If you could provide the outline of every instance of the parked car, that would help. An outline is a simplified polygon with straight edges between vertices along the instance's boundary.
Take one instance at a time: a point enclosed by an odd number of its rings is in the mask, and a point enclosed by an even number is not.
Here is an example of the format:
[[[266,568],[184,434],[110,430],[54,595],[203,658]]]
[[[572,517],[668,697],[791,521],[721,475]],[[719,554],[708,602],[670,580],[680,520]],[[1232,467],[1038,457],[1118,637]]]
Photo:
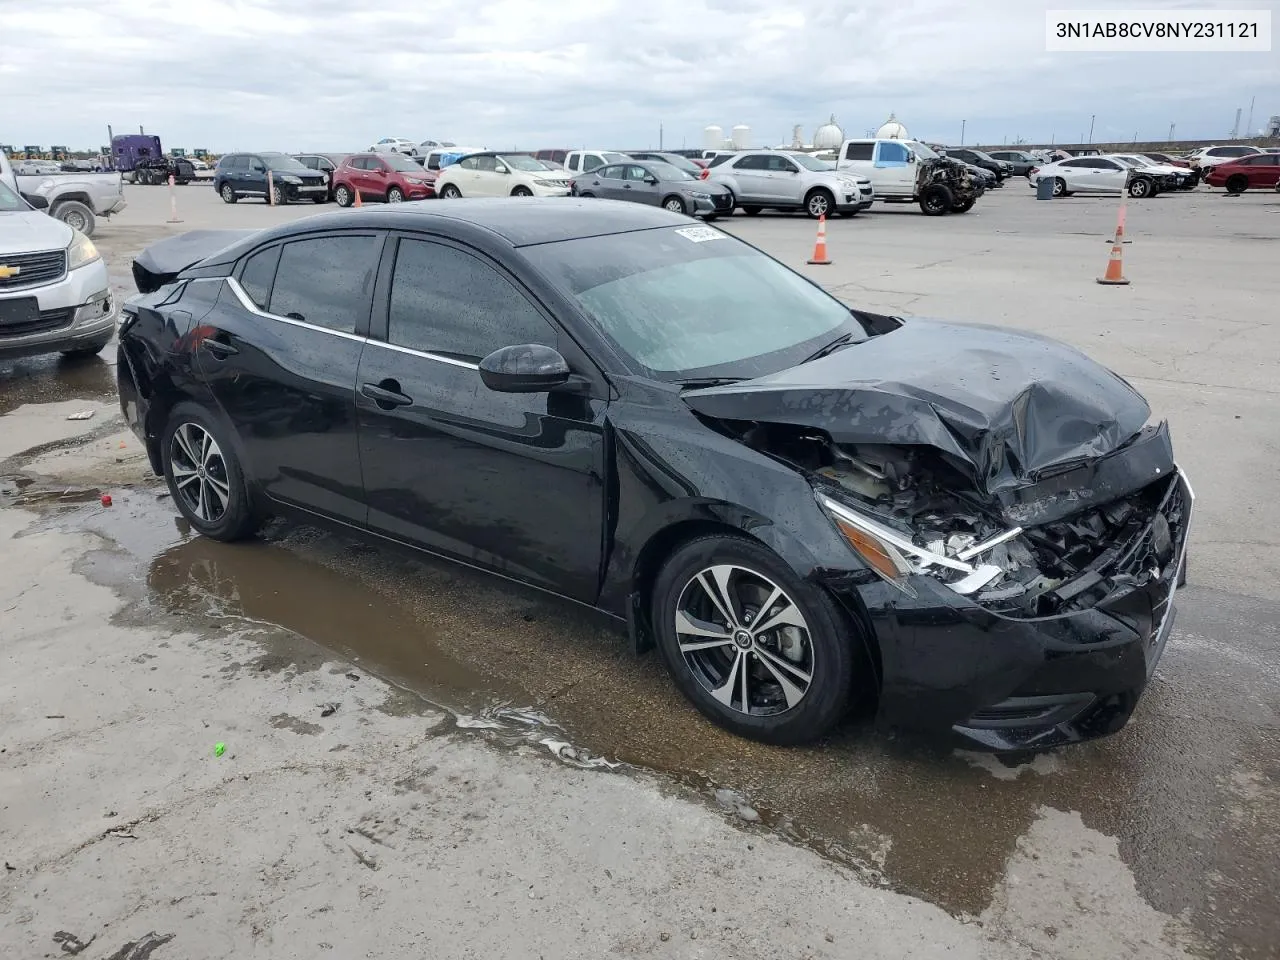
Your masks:
[[[417,156],[423,155],[434,149],[443,148],[450,148],[456,145],[450,141],[424,140],[417,145],[417,151],[412,155]]]
[[[1141,171],[1114,159],[1100,156],[1082,156],[1054,162],[1038,168],[1030,177],[1031,185],[1037,185],[1045,176],[1054,180],[1053,196],[1064,197],[1077,193],[1128,193],[1131,197],[1140,198],[1154,196],[1160,191],[1161,178]]]
[[[488,152],[482,147],[454,147],[432,149],[423,159],[423,168],[431,178],[433,182],[441,169],[456,162],[466,156],[476,153]]]
[[[573,199],[404,205],[313,217],[254,233],[166,239],[134,261],[141,290],[125,307],[116,367],[122,411],[192,531],[223,542],[249,537],[269,514],[294,515],[459,560],[603,611],[641,652],[656,646],[680,691],[710,719],[739,735],[777,744],[806,742],[829,732],[855,704],[874,708],[879,723],[960,735],[985,749],[1030,750],[1105,736],[1126,724],[1165,648],[1192,515],[1193,493],[1173,457],[1169,428],[1127,382],[1070,347],[1027,331],[879,315],[850,306],[742,240],[658,208]]]
[[[55,353],[75,358],[95,355],[107,345],[115,330],[116,310],[106,267],[92,241],[84,234],[44,212],[48,202],[39,196],[28,202],[0,178],[0,359]]]
[[[1199,168],[1203,174],[1207,174],[1208,168],[1219,164],[1233,161],[1243,157],[1255,155],[1264,152],[1256,147],[1238,144],[1232,145],[1204,147],[1192,152],[1187,158],[1189,165],[1194,168]]]
[[[223,156],[219,161],[214,173],[213,186],[225,203],[233,204],[243,197],[261,197],[266,202],[283,205],[291,201],[309,199],[316,203],[323,203],[328,200],[329,188],[327,176],[309,168],[293,158],[281,153],[264,152],[260,153],[236,153]]]
[[[300,154],[292,158],[310,169],[324,174],[328,188],[328,198],[333,200],[333,172],[348,158],[348,154]]]
[[[333,173],[333,198],[338,205],[343,207],[352,206],[358,194],[361,200],[394,203],[427,199],[435,196],[434,177],[412,159],[401,153],[358,153],[349,157]]]
[[[1009,163],[1012,169],[1012,175],[1027,177],[1032,168],[1040,166],[1044,161],[1025,151],[1017,150],[1000,150],[998,151],[988,151],[989,155],[996,160]]]
[[[462,197],[497,197],[567,196],[570,191],[571,176],[565,170],[551,166],[528,155],[485,152],[467,156],[441,170],[435,184],[436,194],[443,199],[454,199]]]
[[[4,152],[0,150],[0,181],[50,215],[87,236],[94,235],[98,218],[111,216],[122,211],[127,205],[119,172],[84,173],[49,175],[21,175],[11,166]]]
[[[709,178],[703,182],[721,184],[731,192],[734,206],[741,206],[747,215],[755,215],[764,209],[787,210],[803,210],[812,218],[842,214],[851,216],[870,207],[875,197],[870,181],[848,172],[827,171],[824,164],[805,155],[763,150],[735,153],[725,158],[725,162],[709,168]]]
[[[419,151],[418,144],[405,138],[390,137],[381,139],[369,147],[365,152],[377,153],[397,152],[415,156]]]
[[[1191,189],[1199,183],[1201,173],[1188,167],[1177,167],[1158,163],[1142,154],[1112,154],[1110,158],[1119,160],[1132,168],[1157,177],[1160,191],[1187,190]]]
[[[887,202],[916,202],[924,214],[932,216],[968,212],[985,189],[969,172],[961,161],[943,157],[919,141],[869,138],[847,140],[842,143],[836,170],[870,179],[876,199]]]
[[[28,176],[46,176],[60,174],[62,170],[60,163],[51,160],[31,159],[23,159],[14,163],[14,168],[17,174]]]
[[[559,166],[564,167],[568,155],[571,151],[566,148],[549,148],[536,151],[534,154],[535,159]]]
[[[1000,185],[999,180],[996,173],[992,171],[979,166],[961,161],[964,165],[969,174],[983,185],[985,189],[993,189]]]
[[[192,157],[188,159],[191,165],[196,172],[207,172],[210,168],[206,160],[198,157]]]
[[[721,215],[731,215],[734,208],[734,195],[724,185],[713,182],[704,182],[677,167],[661,161],[633,161],[597,167],[594,171],[575,177],[570,186],[572,195],[643,203],[663,207],[672,212],[700,216],[711,221]]]
[[[1190,163],[1185,159],[1173,157],[1167,154],[1155,152],[1146,152],[1140,155],[1144,156],[1157,163],[1176,167],[1190,169]]]
[[[658,151],[627,151],[626,155],[636,160],[664,162],[685,172],[696,178],[700,176],[704,167],[684,156],[670,152]]]
[[[999,160],[981,151],[969,148],[946,147],[937,151],[941,154],[984,169],[995,174],[995,186],[1002,186],[1005,178],[1013,175],[1013,165],[1007,161]]]
[[[1215,164],[1209,168],[1205,179],[1210,186],[1224,187],[1229,194],[1243,193],[1248,189],[1269,189],[1275,187],[1280,179],[1280,154],[1262,153],[1255,155],[1242,157],[1228,163]]]
[[[588,173],[603,165],[623,162],[630,159],[629,155],[614,151],[594,150],[569,150],[562,162],[564,169],[573,174]]]

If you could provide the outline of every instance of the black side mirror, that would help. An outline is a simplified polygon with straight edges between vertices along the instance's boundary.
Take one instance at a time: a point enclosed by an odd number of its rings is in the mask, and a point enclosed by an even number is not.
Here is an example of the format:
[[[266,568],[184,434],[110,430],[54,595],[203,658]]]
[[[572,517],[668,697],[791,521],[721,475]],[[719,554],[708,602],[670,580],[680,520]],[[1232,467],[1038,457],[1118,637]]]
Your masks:
[[[657,185],[659,181],[656,177],[649,176],[644,179],[645,183],[649,185]]]
[[[23,194],[22,197],[31,207],[37,210],[48,210],[50,205],[48,199],[42,196],[35,194]]]
[[[569,382],[570,372],[566,359],[553,348],[537,344],[525,344],[500,348],[487,356],[479,363],[479,371],[483,382],[491,390],[510,393],[534,393],[545,392]]]

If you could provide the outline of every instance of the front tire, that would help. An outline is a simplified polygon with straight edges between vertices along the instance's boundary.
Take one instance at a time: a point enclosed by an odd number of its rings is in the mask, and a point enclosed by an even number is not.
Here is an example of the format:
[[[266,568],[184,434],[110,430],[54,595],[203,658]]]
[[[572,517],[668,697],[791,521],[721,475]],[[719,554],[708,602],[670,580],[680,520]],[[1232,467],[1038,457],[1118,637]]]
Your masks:
[[[228,183],[224,183],[221,187],[219,192],[223,201],[228,204],[233,204],[237,202],[238,198],[232,186]]]
[[[829,217],[833,215],[835,205],[834,198],[830,192],[824,189],[818,189],[811,192],[805,199],[805,211],[811,219],[818,219],[822,217]]]
[[[921,196],[920,207],[925,216],[941,216],[947,214],[955,203],[954,197],[951,190],[943,184],[935,183],[927,187]]]
[[[1137,199],[1146,198],[1154,195],[1154,186],[1151,181],[1146,178],[1137,178],[1129,183],[1127,190],[1130,197]]]
[[[532,197],[532,192],[527,186],[519,185],[512,189],[510,196],[515,197]]]
[[[387,190],[386,201],[388,203],[400,203],[404,201],[404,195],[402,190],[398,187],[393,186]]]
[[[277,183],[272,185],[270,197],[270,202],[276,206],[283,206],[287,204],[288,200],[282,188]]]
[[[1238,195],[1246,191],[1248,187],[1248,180],[1246,176],[1242,174],[1236,174],[1227,178],[1225,184],[1225,188],[1228,194]]]
[[[1053,195],[1056,198],[1069,196],[1070,195],[1067,189],[1065,180],[1061,178],[1054,178]]]
[[[951,211],[953,213],[962,214],[967,212],[972,209],[976,202],[976,198],[972,198],[952,204]]]
[[[193,403],[181,403],[171,411],[162,439],[161,451],[165,478],[173,500],[187,521],[202,535],[221,541],[232,541],[246,538],[260,525],[231,442],[220,423],[202,407]]]
[[[742,207],[744,213],[748,216],[756,216],[760,213],[762,208],[759,206],[751,205]]]
[[[683,201],[680,197],[672,196],[667,198],[663,202],[663,207],[668,211],[680,214],[686,214],[686,209]]]
[[[59,202],[52,210],[54,218],[59,220],[86,236],[92,236],[96,227],[96,223],[93,211],[84,203],[72,200]]]
[[[439,195],[443,199],[457,199],[463,197],[458,187],[453,184],[446,184]]]
[[[854,655],[849,624],[831,596],[821,588],[799,579],[778,556],[757,542],[739,536],[717,535],[697,538],[678,549],[659,572],[652,595],[652,616],[659,649],[677,687],[705,716],[739,736],[779,745],[800,744],[826,734],[847,712],[852,686]]]

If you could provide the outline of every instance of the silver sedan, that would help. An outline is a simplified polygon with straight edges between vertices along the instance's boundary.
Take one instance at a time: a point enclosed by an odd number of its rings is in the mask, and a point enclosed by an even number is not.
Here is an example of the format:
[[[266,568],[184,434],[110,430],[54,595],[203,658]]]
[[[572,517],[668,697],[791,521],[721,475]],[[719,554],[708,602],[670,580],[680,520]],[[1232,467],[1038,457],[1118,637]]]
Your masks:
[[[731,215],[733,210],[733,195],[722,185],[700,180],[670,164],[660,161],[633,161],[602,166],[590,172],[577,175],[571,185],[571,195],[638,202],[661,206],[668,210],[711,219],[721,215]]]

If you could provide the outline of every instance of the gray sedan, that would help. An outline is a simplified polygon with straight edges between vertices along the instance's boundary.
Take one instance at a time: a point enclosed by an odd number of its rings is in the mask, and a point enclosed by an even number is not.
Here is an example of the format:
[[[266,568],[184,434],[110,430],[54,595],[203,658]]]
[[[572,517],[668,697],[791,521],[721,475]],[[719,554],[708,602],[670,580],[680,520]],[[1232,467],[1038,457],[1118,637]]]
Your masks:
[[[733,197],[729,190],[722,185],[700,180],[667,163],[658,160],[607,165],[577,176],[571,184],[571,195],[631,201],[661,206],[670,211],[703,217],[709,220],[721,215],[732,215]]]

